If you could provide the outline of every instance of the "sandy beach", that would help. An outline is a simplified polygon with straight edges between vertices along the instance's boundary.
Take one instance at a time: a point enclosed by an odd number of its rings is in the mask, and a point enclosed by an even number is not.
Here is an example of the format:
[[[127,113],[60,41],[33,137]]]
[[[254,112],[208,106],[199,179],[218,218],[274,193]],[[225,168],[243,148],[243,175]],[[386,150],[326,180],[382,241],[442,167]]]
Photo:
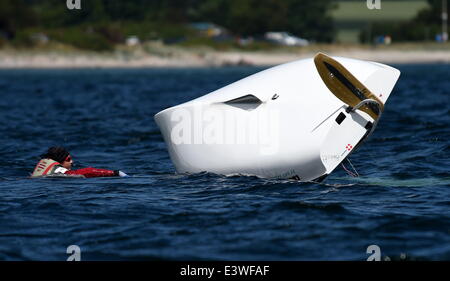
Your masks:
[[[151,67],[213,67],[241,65],[270,66],[313,56],[318,52],[324,52],[333,56],[341,56],[390,64],[425,63],[450,63],[450,50],[440,49],[386,48],[354,48],[318,46],[295,50],[245,51],[219,51],[206,48],[186,48],[158,45],[148,45],[144,47],[132,48],[120,48],[110,53],[99,53],[79,51],[56,50],[22,50],[6,49],[0,50],[0,68],[6,69],[17,68],[128,68]]]

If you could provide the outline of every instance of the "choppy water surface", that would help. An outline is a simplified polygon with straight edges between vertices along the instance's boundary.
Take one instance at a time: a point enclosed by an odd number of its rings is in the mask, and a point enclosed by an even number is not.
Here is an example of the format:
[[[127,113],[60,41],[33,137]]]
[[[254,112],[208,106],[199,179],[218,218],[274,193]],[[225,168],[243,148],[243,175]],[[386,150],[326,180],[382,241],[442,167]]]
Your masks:
[[[402,75],[387,105],[381,121],[369,141],[350,157],[361,177],[353,178],[339,168],[322,184],[260,179],[253,177],[224,177],[210,174],[176,175],[153,116],[158,111],[202,95],[260,70],[247,67],[208,69],[68,70],[0,70],[0,260],[67,260],[66,248],[72,244],[80,246],[83,260],[151,260],[155,259],[234,260],[366,260],[366,248],[374,243],[381,248],[382,255],[397,259],[405,254],[408,259],[450,260],[450,128],[450,65],[429,65],[398,65]],[[101,168],[120,169],[130,174],[131,178],[73,179],[27,179],[42,152],[56,143],[70,149],[78,167],[92,166]]]

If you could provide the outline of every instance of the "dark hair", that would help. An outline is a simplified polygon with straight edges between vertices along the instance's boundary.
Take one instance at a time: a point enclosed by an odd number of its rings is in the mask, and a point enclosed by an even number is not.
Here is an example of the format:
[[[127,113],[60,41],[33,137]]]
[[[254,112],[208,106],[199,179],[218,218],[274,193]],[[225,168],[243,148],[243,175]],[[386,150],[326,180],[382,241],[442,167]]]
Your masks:
[[[42,155],[41,156],[42,159],[49,158],[47,159],[51,159],[60,163],[63,163],[69,154],[69,152],[63,147],[58,146],[54,147],[50,147],[46,153]]]

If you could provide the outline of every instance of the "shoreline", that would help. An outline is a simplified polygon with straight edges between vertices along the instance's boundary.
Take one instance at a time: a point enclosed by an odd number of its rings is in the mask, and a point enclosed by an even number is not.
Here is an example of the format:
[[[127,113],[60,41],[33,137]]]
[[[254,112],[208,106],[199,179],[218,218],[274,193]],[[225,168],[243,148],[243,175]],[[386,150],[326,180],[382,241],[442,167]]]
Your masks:
[[[334,48],[319,48],[294,51],[219,51],[207,49],[188,49],[169,47],[160,47],[145,51],[141,49],[120,49],[110,53],[100,53],[76,51],[42,50],[36,51],[0,50],[0,69],[25,69],[94,68],[170,68],[238,66],[244,65],[249,66],[271,66],[301,59],[313,57],[317,52],[321,51],[333,56],[339,56],[390,64],[450,63],[450,50],[412,50],[390,49]]]

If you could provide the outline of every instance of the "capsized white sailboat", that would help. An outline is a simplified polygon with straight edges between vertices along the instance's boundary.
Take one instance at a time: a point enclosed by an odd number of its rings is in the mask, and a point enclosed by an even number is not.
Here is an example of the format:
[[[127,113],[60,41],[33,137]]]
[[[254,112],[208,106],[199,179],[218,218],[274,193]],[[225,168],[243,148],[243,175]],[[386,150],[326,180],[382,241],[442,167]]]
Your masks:
[[[168,148],[171,159],[179,173],[188,173],[209,172],[226,175],[253,175],[266,178],[292,178],[304,181],[324,179],[372,133],[383,111],[386,102],[400,74],[399,70],[383,64],[347,58],[337,57],[332,58],[319,52],[314,58],[300,60],[276,66],[255,74],[208,94],[188,102],[163,110],[155,115],[155,120],[161,131]]]

